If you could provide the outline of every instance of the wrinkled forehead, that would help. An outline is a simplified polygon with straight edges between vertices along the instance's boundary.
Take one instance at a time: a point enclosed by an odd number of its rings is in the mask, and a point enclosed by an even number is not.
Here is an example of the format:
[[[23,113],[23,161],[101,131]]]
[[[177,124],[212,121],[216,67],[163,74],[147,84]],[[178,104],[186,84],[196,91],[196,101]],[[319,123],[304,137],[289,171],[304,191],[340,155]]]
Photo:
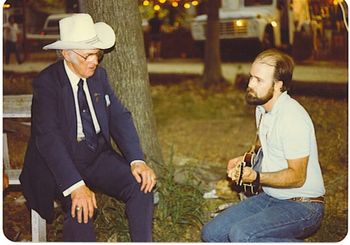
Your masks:
[[[270,66],[274,68],[276,65],[276,60],[273,58],[269,56],[265,56],[267,57],[259,57],[255,59],[254,63],[263,64],[264,64],[268,66]]]
[[[275,69],[276,61],[273,59],[269,57],[265,57],[267,58],[259,58],[257,59],[253,62],[252,67],[258,67],[262,69],[265,69],[274,71]]]
[[[97,53],[97,52],[101,50],[99,49],[80,49],[78,50],[78,49],[74,51],[81,51],[79,52],[89,54],[92,53]]]

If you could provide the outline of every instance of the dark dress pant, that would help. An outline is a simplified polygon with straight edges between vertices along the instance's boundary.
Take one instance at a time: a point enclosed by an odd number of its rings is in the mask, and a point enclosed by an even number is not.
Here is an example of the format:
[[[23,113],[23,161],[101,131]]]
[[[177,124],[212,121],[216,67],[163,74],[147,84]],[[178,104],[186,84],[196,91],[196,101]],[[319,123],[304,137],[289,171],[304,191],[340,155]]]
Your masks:
[[[121,156],[109,147],[105,142],[103,137],[99,135],[99,145],[96,152],[91,152],[84,141],[78,143],[75,158],[76,165],[82,176],[87,186],[92,189],[99,191],[125,203],[126,205],[126,213],[129,225],[130,238],[134,242],[152,242],[152,236],[153,202],[153,192],[146,194],[140,191],[140,185],[132,175],[129,163]],[[87,241],[96,241],[96,237],[94,231],[92,218],[87,224],[77,222],[77,218],[73,219],[70,213],[71,203],[71,196],[64,198],[63,205],[65,213],[63,237],[64,241],[74,241],[78,242]]]
[[[10,41],[6,41],[5,44],[5,60],[6,64],[9,64],[10,59],[10,55],[12,52],[15,53],[16,59],[18,64],[21,64],[22,62],[20,56],[19,51],[17,47],[17,43],[15,42]]]

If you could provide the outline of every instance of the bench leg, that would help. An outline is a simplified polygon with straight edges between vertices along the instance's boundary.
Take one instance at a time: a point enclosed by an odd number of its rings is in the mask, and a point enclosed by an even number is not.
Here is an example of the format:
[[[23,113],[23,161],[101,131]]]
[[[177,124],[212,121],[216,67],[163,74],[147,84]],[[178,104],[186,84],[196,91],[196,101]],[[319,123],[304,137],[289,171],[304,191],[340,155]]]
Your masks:
[[[38,213],[34,210],[31,210],[31,218],[32,236],[32,242],[46,242],[46,223],[45,219],[42,219]]]

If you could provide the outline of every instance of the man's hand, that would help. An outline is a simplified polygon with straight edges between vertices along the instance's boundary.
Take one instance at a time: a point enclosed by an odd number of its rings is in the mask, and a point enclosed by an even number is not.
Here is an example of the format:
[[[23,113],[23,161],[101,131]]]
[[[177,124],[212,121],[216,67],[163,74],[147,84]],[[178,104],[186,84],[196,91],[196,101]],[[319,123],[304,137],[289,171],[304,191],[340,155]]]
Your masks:
[[[141,191],[145,192],[143,193],[151,192],[156,183],[156,176],[153,170],[146,164],[142,162],[138,162],[131,165],[131,171],[133,175],[138,183],[141,183]]]
[[[81,223],[83,218],[84,223],[87,223],[89,218],[93,218],[94,208],[97,208],[97,205],[95,197],[95,193],[90,190],[87,186],[84,185],[79,187],[71,193],[72,204],[71,209],[71,214],[74,219],[77,216],[78,223]]]
[[[227,167],[227,173],[228,177],[232,179],[232,181],[235,181],[239,176],[239,167],[237,170],[237,166],[244,160],[244,156],[240,156],[233,159],[229,160]]]
[[[252,183],[257,177],[257,172],[250,167],[245,167],[243,170],[242,181],[245,183]]]

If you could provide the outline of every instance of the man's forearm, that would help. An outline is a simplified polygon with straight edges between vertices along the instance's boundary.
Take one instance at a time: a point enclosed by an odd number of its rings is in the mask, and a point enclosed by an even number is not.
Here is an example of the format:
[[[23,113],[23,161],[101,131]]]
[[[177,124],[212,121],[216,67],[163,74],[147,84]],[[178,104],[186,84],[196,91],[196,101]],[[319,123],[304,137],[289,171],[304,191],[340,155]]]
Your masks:
[[[305,180],[305,178],[303,178],[301,174],[294,170],[289,168],[283,170],[275,172],[264,172],[260,173],[260,181],[261,185],[266,186],[277,188],[296,188],[300,187],[304,184]]]

